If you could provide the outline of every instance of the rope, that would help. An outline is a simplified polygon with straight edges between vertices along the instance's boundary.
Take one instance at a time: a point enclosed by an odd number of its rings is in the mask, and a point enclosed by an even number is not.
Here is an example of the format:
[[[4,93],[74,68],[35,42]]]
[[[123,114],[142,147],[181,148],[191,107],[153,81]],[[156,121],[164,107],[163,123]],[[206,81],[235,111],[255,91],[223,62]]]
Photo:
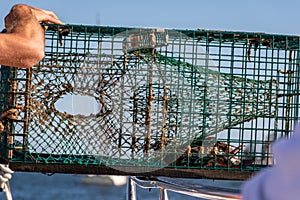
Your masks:
[[[12,175],[14,172],[9,168],[8,164],[0,164],[0,190],[6,194],[6,199],[8,200],[12,200],[12,196],[10,187],[9,182],[9,181],[12,177]],[[12,108],[4,112],[0,115],[0,132],[3,132],[5,128],[5,123],[6,119],[15,120],[17,120],[19,115],[19,110],[17,109],[22,109],[21,107],[17,106],[17,108]]]
[[[9,183],[9,181],[12,177],[12,175],[14,172],[8,166],[8,164],[0,164],[0,187],[2,191],[6,193],[6,199],[8,200],[12,200],[12,195]]]

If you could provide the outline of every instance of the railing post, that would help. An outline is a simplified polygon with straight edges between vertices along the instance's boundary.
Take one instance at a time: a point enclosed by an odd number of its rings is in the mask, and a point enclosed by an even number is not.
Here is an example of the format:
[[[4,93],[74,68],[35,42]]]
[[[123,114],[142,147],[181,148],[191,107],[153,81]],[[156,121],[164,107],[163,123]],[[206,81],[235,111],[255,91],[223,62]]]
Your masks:
[[[127,200],[136,200],[136,184],[129,175],[127,185]]]
[[[160,191],[160,200],[168,200],[168,196],[167,189],[163,188],[161,188]]]

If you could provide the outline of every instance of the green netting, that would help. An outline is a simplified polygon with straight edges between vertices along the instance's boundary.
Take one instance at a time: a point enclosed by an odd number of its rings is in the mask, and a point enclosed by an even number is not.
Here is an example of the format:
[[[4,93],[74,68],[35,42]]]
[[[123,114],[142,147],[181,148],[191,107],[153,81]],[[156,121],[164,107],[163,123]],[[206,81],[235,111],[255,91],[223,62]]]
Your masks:
[[[2,150],[0,155],[11,163],[32,164],[39,166],[58,165],[67,166],[71,165],[76,173],[76,166],[100,167],[105,166],[125,170],[129,173],[138,172],[141,167],[143,172],[159,169],[215,170],[241,172],[255,171],[272,164],[272,156],[269,149],[270,143],[278,138],[289,136],[298,117],[299,63],[299,37],[257,33],[187,30],[140,29],[67,25],[63,27],[49,25],[46,34],[46,52],[44,60],[29,70],[1,67],[1,118],[5,128],[1,138]],[[95,101],[96,105],[75,103],[78,97],[89,97]],[[90,107],[94,107],[94,112],[85,113]]]

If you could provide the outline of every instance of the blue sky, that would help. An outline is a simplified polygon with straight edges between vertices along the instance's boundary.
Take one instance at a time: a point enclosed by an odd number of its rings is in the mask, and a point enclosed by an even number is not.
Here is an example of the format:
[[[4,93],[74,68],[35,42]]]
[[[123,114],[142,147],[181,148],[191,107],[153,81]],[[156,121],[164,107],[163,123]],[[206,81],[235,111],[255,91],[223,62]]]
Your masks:
[[[181,1],[153,0],[149,1],[135,0],[111,0],[107,1],[95,0],[85,0],[85,1],[71,0],[1,0],[1,4],[0,15],[3,16],[0,25],[2,29],[3,25],[3,18],[9,11],[12,5],[18,3],[25,3],[37,7],[52,10],[66,23],[71,24],[95,24],[99,23],[103,25],[137,27],[155,27],[168,28],[191,29],[204,29],[231,30],[272,33],[289,34],[294,34],[298,35],[300,32],[299,16],[300,0],[250,0],[246,1],[240,0],[191,0]]]

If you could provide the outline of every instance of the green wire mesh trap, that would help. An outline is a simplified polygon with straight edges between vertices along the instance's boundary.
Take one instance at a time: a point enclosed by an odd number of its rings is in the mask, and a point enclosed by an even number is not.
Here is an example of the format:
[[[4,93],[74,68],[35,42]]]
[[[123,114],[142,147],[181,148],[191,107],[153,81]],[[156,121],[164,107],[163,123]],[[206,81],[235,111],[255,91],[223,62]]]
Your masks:
[[[1,135],[1,158],[16,170],[73,173],[162,175],[178,177],[198,177],[240,179],[247,178],[252,173],[272,164],[272,157],[269,147],[271,142],[281,137],[289,136],[299,116],[299,69],[299,37],[258,33],[192,30],[142,29],[67,25],[63,27],[51,25],[45,26],[46,44],[45,58],[37,65],[28,70],[1,66]],[[94,104],[86,103],[80,104],[76,103],[76,97],[88,97],[94,100]],[[91,106],[95,111],[85,113]],[[70,112],[74,109],[81,112]]]

